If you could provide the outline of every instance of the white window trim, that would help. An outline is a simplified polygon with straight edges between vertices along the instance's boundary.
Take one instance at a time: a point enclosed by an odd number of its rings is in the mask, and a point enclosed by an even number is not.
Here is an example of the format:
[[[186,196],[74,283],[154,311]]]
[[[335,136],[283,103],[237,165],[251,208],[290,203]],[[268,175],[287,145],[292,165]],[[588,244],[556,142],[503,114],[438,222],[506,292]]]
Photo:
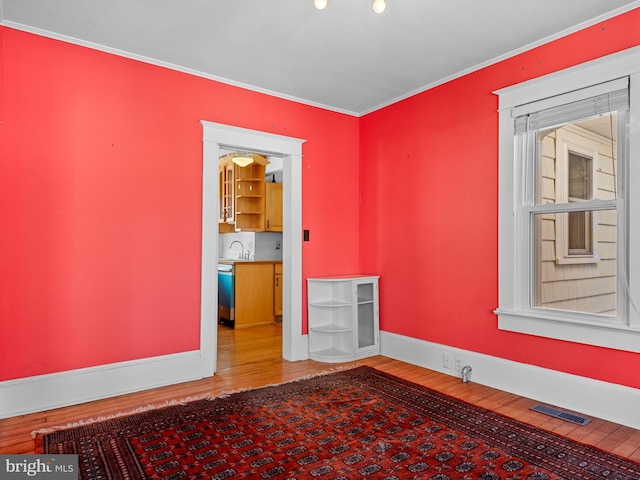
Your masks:
[[[618,319],[610,324],[595,321],[592,315],[530,308],[529,272],[530,255],[522,255],[526,248],[520,216],[517,207],[523,196],[524,185],[519,167],[514,160],[516,145],[514,133],[514,117],[525,113],[544,109],[547,99],[553,103],[553,97],[573,92],[580,96],[579,89],[588,89],[598,94],[599,84],[625,77],[630,77],[630,104],[627,179],[626,185],[640,185],[640,46],[632,48],[558,72],[493,92],[499,97],[499,305],[495,312],[498,316],[498,329],[640,353],[640,248],[640,195],[630,195],[625,204],[618,206],[618,215],[627,219],[625,236],[618,239],[627,252],[628,282],[619,282],[619,291],[628,293],[629,305],[618,309]]]

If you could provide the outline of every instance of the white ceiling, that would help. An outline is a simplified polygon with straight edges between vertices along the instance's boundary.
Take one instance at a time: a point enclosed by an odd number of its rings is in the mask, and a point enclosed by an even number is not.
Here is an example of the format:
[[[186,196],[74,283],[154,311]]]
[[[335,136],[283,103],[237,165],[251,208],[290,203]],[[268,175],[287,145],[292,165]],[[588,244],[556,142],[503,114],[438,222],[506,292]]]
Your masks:
[[[326,11],[315,10],[312,0],[0,0],[0,24],[62,39],[285,97],[350,114],[361,115],[457,76],[614,15],[640,6],[640,0],[387,0],[387,10],[379,15],[372,11],[371,0],[330,0]]]

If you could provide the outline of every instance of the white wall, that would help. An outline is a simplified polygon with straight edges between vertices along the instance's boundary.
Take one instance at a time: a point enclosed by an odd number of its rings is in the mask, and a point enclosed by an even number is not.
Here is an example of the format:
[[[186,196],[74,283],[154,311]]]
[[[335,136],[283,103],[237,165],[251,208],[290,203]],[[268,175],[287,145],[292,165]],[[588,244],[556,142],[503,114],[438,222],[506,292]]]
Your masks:
[[[218,258],[227,259],[238,259],[238,255],[241,253],[241,247],[238,243],[231,245],[236,240],[241,242],[245,252],[249,251],[249,260],[282,260],[283,256],[282,244],[283,234],[278,232],[238,232],[234,233],[220,234],[220,238],[218,246],[219,252]]]

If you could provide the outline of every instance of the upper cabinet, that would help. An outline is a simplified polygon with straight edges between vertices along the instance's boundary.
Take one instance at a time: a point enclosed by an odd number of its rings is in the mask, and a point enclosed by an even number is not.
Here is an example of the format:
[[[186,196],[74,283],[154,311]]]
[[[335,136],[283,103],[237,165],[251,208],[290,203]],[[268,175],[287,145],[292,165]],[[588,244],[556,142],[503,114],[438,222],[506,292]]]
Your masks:
[[[236,219],[235,228],[236,231],[264,231],[265,227],[265,204],[266,200],[265,183],[265,167],[268,162],[265,158],[255,154],[251,154],[255,157],[253,163],[243,167],[235,165],[235,208],[236,210],[235,215]]]
[[[266,211],[265,230],[273,232],[283,232],[283,184],[280,183],[266,182]]]
[[[265,231],[266,205],[265,168],[269,161],[264,157],[254,153],[245,154],[241,156],[251,158],[251,163],[243,166],[233,162],[239,154],[233,153],[222,157],[219,165],[220,191],[220,205],[219,228],[220,233],[224,233],[236,231]]]
[[[233,232],[235,223],[235,212],[234,207],[235,203],[234,186],[234,164],[230,158],[221,161],[219,165],[219,195],[220,199],[219,206],[219,233],[226,233]]]

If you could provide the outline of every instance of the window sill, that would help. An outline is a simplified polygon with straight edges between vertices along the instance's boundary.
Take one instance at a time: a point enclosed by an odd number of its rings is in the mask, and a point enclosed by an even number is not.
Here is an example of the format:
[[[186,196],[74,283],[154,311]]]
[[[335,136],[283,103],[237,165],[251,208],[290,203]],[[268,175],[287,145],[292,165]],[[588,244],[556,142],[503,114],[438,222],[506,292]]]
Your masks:
[[[537,312],[513,311],[498,309],[493,312],[498,316],[498,328],[501,330],[549,338],[583,344],[609,348],[632,352],[640,353],[640,330],[634,329],[624,325],[617,325],[582,321],[569,318],[548,316]]]
[[[575,255],[567,255],[562,257],[557,257],[555,263],[559,265],[567,265],[590,264],[596,264],[600,262],[600,257],[593,255],[581,255],[583,256]]]

